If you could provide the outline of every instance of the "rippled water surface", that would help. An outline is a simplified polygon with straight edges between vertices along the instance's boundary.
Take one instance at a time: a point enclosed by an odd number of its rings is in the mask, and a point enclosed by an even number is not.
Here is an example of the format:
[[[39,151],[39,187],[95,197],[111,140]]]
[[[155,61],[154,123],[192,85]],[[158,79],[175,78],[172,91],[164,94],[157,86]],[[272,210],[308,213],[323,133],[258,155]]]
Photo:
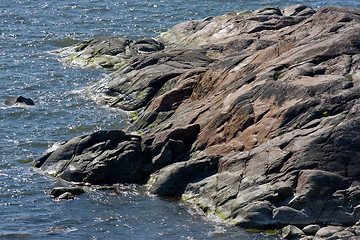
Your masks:
[[[250,233],[238,228],[228,226],[193,212],[190,207],[177,202],[146,195],[140,186],[123,186],[120,194],[115,195],[108,191],[96,191],[88,187],[87,192],[73,201],[53,201],[48,195],[48,191],[55,186],[67,185],[57,179],[42,174],[30,167],[30,162],[55,142],[102,129],[117,129],[126,127],[126,116],[122,111],[100,107],[81,94],[81,90],[102,78],[106,73],[102,71],[75,69],[63,66],[48,51],[73,44],[79,41],[100,36],[122,36],[135,40],[144,36],[154,37],[179,22],[213,16],[240,9],[255,9],[270,5],[285,6],[285,1],[219,0],[171,0],[145,1],[133,0],[124,1],[102,0],[21,0],[0,0],[0,238],[15,239],[233,239],[265,239],[264,235]],[[286,1],[286,5],[301,3],[317,8],[327,5],[340,5],[360,8],[359,0],[331,1]],[[32,98],[36,105],[28,108],[6,107],[3,103],[7,96],[20,95]],[[276,239],[278,236],[265,236],[269,239]]]

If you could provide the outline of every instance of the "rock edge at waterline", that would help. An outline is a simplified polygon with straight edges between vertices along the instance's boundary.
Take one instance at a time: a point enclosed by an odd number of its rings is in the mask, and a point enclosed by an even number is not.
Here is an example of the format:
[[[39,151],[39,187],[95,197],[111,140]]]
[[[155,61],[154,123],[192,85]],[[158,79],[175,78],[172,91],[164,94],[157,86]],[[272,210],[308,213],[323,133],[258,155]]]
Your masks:
[[[309,225],[324,227],[328,225],[353,226],[360,218],[360,46],[360,10],[341,7],[326,7],[316,10],[300,5],[282,8],[265,8],[254,11],[235,11],[226,15],[178,24],[155,40],[149,40],[151,51],[142,51],[132,55],[111,74],[87,90],[99,102],[109,106],[131,111],[132,124],[126,132],[120,130],[100,131],[70,140],[55,150],[48,151],[34,163],[49,174],[71,181],[98,184],[127,183],[147,183],[150,192],[164,196],[178,196],[201,207],[206,212],[217,212],[223,219],[230,220],[241,227],[262,229],[283,227],[290,224],[297,226],[300,230]],[[88,42],[71,48],[78,49],[77,58],[87,57],[89,63],[95,63],[90,59],[111,55],[114,60],[122,62],[128,45],[124,47],[125,40],[108,38]],[[94,42],[106,44],[94,51]],[[354,226],[352,233],[357,236],[358,232]],[[68,58],[63,50],[62,57]],[[131,134],[127,132],[137,132],[142,134]],[[88,52],[96,52],[92,57]]]

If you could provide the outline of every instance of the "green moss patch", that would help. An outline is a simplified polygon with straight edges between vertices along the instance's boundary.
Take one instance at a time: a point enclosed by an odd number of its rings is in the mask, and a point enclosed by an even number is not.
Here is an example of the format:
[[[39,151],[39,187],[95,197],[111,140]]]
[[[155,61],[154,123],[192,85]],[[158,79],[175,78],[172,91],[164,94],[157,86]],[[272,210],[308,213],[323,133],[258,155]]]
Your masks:
[[[131,111],[133,112],[130,112],[128,116],[129,116],[129,117],[132,121],[136,121],[138,119],[139,115],[140,114],[136,111]]]
[[[273,76],[273,77],[274,80],[278,80],[281,74],[282,73],[278,70],[276,70]]]

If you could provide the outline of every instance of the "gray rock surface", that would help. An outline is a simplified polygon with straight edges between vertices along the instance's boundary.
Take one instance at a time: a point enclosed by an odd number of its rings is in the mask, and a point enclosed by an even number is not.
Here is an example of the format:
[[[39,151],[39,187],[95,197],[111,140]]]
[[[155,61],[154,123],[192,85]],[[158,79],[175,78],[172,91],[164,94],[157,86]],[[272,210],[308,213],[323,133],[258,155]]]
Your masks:
[[[141,145],[139,137],[125,134],[122,130],[112,130],[110,131],[99,131],[89,135],[74,138],[59,147],[49,155],[41,166],[42,170],[48,173],[66,180],[76,182],[87,182],[95,184],[102,184],[118,182],[138,182],[142,180],[143,176],[140,168],[145,165],[144,159],[141,154]]]
[[[344,228],[339,226],[327,226],[329,227],[324,227],[319,230],[316,234],[315,236],[321,238],[328,238],[333,236],[335,234],[344,231]]]
[[[326,7],[316,10],[300,5],[281,8],[267,8],[254,11],[237,11],[221,16],[178,24],[155,40],[140,40],[134,43],[121,39],[94,40],[77,46],[75,62],[86,57],[84,67],[102,57],[112,59],[114,72],[89,89],[97,101],[108,106],[139,112],[128,130],[141,133],[139,137],[120,131],[102,131],[70,140],[54,151],[50,151],[37,160],[36,166],[51,174],[69,181],[89,182],[94,184],[128,182],[148,182],[149,191],[162,196],[180,196],[185,200],[246,228],[281,228],[290,224],[302,228],[310,224],[351,226],[360,220],[360,147],[360,10],[341,7]],[[322,229],[316,232],[316,237],[346,237],[357,232],[340,228]],[[95,52],[95,46],[112,41],[118,43]]]
[[[301,230],[307,235],[314,235],[318,232],[316,231],[319,231],[321,227],[319,225],[315,224],[311,224],[311,225],[306,226]]]
[[[293,225],[288,225],[283,228],[282,231],[281,237],[285,239],[297,239],[304,235],[304,232],[300,229],[297,227]]]

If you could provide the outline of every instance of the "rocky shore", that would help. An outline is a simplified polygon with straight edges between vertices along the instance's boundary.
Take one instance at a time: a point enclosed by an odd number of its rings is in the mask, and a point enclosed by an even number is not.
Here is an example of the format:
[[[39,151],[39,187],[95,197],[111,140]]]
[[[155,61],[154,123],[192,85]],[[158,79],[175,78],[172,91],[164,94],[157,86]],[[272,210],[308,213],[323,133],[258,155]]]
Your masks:
[[[35,161],[34,165],[47,173],[71,182],[98,184],[133,183],[147,184],[150,193],[166,197],[179,197],[198,206],[205,212],[214,214],[241,227],[255,229],[283,229],[283,238],[324,239],[360,239],[360,33],[360,10],[340,7],[326,7],[316,10],[300,5],[282,8],[271,7],[256,10],[236,11],[221,16],[178,24],[156,39],[142,39],[135,42],[121,38],[106,38],[89,40],[77,45],[58,50],[63,62],[74,66],[110,69],[113,73],[85,91],[99,103],[128,111],[131,122],[129,129],[100,131],[77,137],[50,149]]]

